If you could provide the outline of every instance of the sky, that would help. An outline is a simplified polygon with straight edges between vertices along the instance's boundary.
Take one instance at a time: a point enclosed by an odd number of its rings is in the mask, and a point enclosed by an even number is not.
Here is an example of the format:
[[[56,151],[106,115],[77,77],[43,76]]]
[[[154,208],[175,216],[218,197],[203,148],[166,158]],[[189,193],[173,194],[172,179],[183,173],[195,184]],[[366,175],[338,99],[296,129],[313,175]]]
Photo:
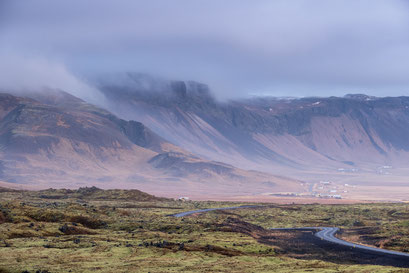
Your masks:
[[[215,95],[220,98],[233,98],[257,95],[284,96],[341,96],[348,93],[363,93],[379,96],[409,95],[409,1],[387,0],[241,0],[68,0],[64,1],[46,0],[0,0],[0,74],[0,89],[25,89],[47,87],[64,89],[82,97],[93,99],[97,91],[87,83],[86,79],[91,76],[120,72],[142,72],[171,79],[194,80],[209,84]]]

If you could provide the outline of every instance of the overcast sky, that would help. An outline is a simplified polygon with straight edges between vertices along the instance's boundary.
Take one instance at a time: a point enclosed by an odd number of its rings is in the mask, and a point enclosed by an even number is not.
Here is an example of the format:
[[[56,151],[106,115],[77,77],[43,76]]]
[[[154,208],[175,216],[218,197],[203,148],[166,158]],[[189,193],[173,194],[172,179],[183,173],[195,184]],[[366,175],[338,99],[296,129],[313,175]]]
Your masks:
[[[409,1],[381,0],[231,0],[68,0],[64,1],[48,0],[0,0],[0,74],[0,87],[10,88],[14,86],[28,88],[31,84],[82,90],[77,92],[93,92],[76,77],[83,75],[123,71],[145,72],[174,79],[195,80],[209,84],[219,98],[241,97],[256,94],[282,96],[343,95],[347,93],[364,93],[381,96],[390,95],[409,95]]]

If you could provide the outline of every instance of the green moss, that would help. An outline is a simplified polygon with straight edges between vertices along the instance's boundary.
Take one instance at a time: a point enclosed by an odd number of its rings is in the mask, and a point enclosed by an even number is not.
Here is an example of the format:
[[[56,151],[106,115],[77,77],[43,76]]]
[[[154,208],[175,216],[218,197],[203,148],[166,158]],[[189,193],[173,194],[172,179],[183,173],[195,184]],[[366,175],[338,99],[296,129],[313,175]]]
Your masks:
[[[227,212],[219,211],[210,212],[197,217],[175,218],[168,215],[187,210],[211,207],[231,206],[236,204],[221,202],[181,202],[169,200],[143,201],[128,200],[122,197],[131,195],[124,190],[113,193],[93,193],[97,199],[80,200],[73,198],[61,198],[61,192],[47,192],[56,195],[59,199],[42,198],[31,192],[8,192],[0,195],[0,204],[12,221],[0,224],[0,271],[15,272],[45,270],[52,272],[163,272],[358,272],[399,272],[399,268],[369,265],[350,265],[307,259],[294,259],[280,252],[277,246],[263,244],[249,234],[234,232],[234,230],[221,228],[232,219],[236,219],[265,227],[340,226],[352,232],[364,228],[376,238],[395,238],[385,245],[392,249],[404,251],[408,246],[409,231],[407,214],[409,206],[404,204],[315,205],[277,205],[260,208],[239,209]],[[73,230],[82,232],[62,232],[61,227],[65,225]],[[101,200],[102,194],[109,194],[112,198]]]

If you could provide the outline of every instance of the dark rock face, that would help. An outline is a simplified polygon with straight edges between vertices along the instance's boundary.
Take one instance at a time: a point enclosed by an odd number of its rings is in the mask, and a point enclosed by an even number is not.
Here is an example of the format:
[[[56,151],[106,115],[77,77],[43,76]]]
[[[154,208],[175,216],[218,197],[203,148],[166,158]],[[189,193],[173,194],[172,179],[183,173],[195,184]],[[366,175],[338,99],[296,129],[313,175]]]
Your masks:
[[[208,86],[204,84],[192,81],[168,81],[160,79],[156,79],[146,75],[128,73],[123,80],[106,81],[102,80],[102,82],[97,84],[98,88],[104,93],[107,98],[114,100],[122,100],[130,102],[136,99],[150,104],[168,107],[178,107],[185,110],[190,109],[203,109],[207,105],[212,105],[216,106],[216,102],[210,93]]]
[[[175,82],[171,82],[171,90],[173,91],[177,98],[184,99],[186,98],[187,94],[187,90],[185,82],[181,81],[173,81]]]
[[[160,143],[166,142],[165,140],[158,136],[145,126],[142,123],[131,120],[132,121],[127,121],[115,118],[111,120],[113,120],[117,125],[120,129],[123,134],[133,143],[139,146],[151,149],[158,152],[160,151]]]

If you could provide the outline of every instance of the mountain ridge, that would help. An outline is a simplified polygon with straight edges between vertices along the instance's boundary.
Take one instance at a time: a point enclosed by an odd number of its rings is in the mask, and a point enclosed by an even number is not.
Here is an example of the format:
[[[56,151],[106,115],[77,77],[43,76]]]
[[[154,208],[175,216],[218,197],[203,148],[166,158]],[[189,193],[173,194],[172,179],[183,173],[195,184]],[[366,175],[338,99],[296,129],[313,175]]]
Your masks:
[[[242,99],[220,102],[213,97],[209,88],[195,82],[173,84],[169,81],[161,84],[162,89],[155,86],[141,90],[129,81],[125,98],[119,82],[115,87],[101,84],[99,86],[111,105],[107,107],[119,116],[129,119],[136,119],[149,125],[153,131],[181,147],[206,159],[224,162],[241,168],[250,169],[303,179],[313,179],[317,182],[323,176],[314,176],[309,173],[331,173],[329,177],[338,176],[341,169],[358,169],[366,174],[375,175],[379,166],[390,165],[405,171],[409,157],[409,97],[375,97],[362,94],[348,94],[342,97],[273,98],[269,97]],[[195,89],[207,90],[202,94]]]
[[[117,117],[106,110],[94,106],[61,91],[52,92],[47,90],[46,94],[30,94],[31,99],[4,94],[0,94],[0,144],[2,148],[0,152],[1,180],[5,182],[42,188],[55,187],[66,187],[73,188],[94,185],[105,188],[136,188],[155,194],[171,196],[182,194],[222,194],[235,195],[245,193],[270,191],[290,189],[301,190],[300,183],[294,180],[277,177],[267,174],[250,172],[218,162],[203,159],[165,140],[138,121],[126,120]],[[267,181],[271,181],[270,185],[262,184]],[[241,183],[243,187],[236,187]]]

